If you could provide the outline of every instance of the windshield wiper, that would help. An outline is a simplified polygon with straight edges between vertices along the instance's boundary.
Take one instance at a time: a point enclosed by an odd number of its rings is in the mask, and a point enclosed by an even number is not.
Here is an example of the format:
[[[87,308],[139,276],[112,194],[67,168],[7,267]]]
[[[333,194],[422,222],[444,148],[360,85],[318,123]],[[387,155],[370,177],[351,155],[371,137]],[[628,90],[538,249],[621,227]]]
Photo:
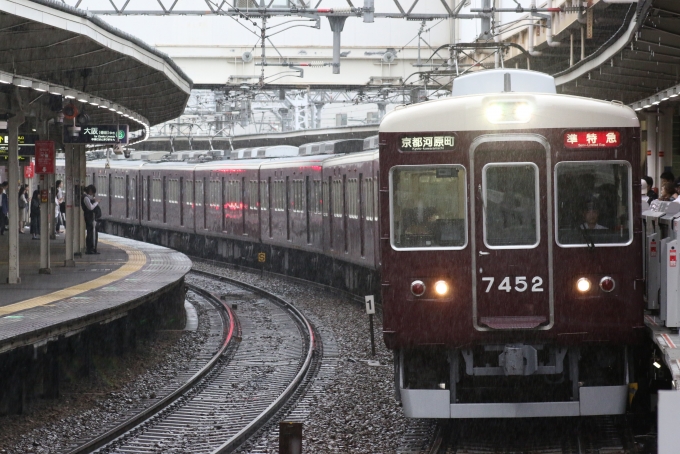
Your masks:
[[[591,235],[590,234],[587,230],[582,224],[579,228],[580,231],[590,251],[595,249],[595,245]]]

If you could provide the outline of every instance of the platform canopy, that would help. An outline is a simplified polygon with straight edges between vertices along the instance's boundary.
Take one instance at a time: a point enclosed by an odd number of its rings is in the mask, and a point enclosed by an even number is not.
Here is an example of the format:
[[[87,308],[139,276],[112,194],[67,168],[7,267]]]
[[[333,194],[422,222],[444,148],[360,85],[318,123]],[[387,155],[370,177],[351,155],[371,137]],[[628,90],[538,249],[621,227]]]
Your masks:
[[[184,111],[193,83],[169,57],[130,35],[111,26],[98,17],[60,2],[48,0],[0,0],[0,93],[0,112],[9,114],[21,110],[30,118],[45,120],[56,118],[61,106],[71,100],[80,113],[85,112],[91,124],[129,123],[131,131],[141,131],[140,138],[146,138],[149,126],[178,117]]]

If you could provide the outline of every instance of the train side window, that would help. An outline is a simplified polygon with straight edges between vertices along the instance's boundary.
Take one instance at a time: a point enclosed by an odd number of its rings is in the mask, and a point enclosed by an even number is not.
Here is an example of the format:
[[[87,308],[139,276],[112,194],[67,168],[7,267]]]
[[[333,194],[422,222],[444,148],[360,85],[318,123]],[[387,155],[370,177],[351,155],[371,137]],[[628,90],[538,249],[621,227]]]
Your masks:
[[[258,180],[249,180],[249,210],[258,210]]]
[[[467,213],[466,172],[464,167],[459,165],[438,165],[436,166],[399,166],[391,168],[389,177],[390,197],[390,215],[391,245],[396,250],[439,249],[463,249],[467,243]]]
[[[260,180],[260,209],[263,211],[267,211],[269,208],[269,188],[266,180]],[[252,199],[252,194],[251,197]]]
[[[184,201],[185,205],[190,206],[193,204],[194,197],[193,190],[193,181],[191,180],[184,180]]]
[[[202,202],[204,197],[203,192],[203,181],[199,179],[198,179],[196,180],[195,181],[195,206],[202,206]]]
[[[484,241],[486,246],[491,249],[513,248],[534,248],[540,243],[539,222],[539,206],[538,167],[533,163],[491,163],[483,167],[482,182],[484,198]]]
[[[630,164],[625,161],[587,161],[585,162],[560,162],[555,167],[555,198],[557,217],[557,244],[562,247],[615,246],[625,246],[633,241],[632,216],[632,172]]]

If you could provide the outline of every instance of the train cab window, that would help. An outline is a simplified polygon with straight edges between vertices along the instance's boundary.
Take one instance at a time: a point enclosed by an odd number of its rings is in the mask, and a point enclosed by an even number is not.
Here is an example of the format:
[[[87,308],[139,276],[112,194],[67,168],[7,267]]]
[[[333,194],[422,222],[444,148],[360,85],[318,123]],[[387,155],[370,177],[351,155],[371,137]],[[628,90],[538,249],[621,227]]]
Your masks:
[[[629,163],[622,161],[590,161],[588,162],[561,162],[556,165],[555,171],[557,226],[557,244],[563,247],[593,247],[599,245],[626,245],[632,243],[632,217],[631,168]]]
[[[400,166],[392,168],[390,172],[390,197],[391,243],[395,250],[423,249],[433,248],[440,249],[463,249],[467,243],[466,196],[466,173],[464,167],[457,165],[439,165],[437,166]]]
[[[482,179],[484,200],[484,241],[487,247],[491,249],[514,248],[532,248],[538,245],[540,237],[538,218],[539,211],[538,168],[534,163],[495,163],[484,166]]]

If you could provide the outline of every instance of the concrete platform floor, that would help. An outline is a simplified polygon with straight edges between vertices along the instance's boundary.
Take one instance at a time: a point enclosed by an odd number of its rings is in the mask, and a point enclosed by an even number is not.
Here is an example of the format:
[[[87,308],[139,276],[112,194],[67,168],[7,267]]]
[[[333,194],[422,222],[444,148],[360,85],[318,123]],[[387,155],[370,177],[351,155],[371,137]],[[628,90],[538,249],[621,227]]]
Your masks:
[[[51,268],[52,274],[39,274],[40,262],[40,240],[31,240],[31,236],[26,228],[25,234],[20,234],[19,259],[21,284],[7,285],[9,248],[8,232],[0,237],[0,307],[19,302],[93,280],[119,268],[128,261],[126,251],[100,242],[98,246],[99,255],[89,255],[83,254],[82,258],[76,258],[76,267],[64,267],[65,248],[64,233],[57,235],[57,239],[50,241],[51,253]]]

